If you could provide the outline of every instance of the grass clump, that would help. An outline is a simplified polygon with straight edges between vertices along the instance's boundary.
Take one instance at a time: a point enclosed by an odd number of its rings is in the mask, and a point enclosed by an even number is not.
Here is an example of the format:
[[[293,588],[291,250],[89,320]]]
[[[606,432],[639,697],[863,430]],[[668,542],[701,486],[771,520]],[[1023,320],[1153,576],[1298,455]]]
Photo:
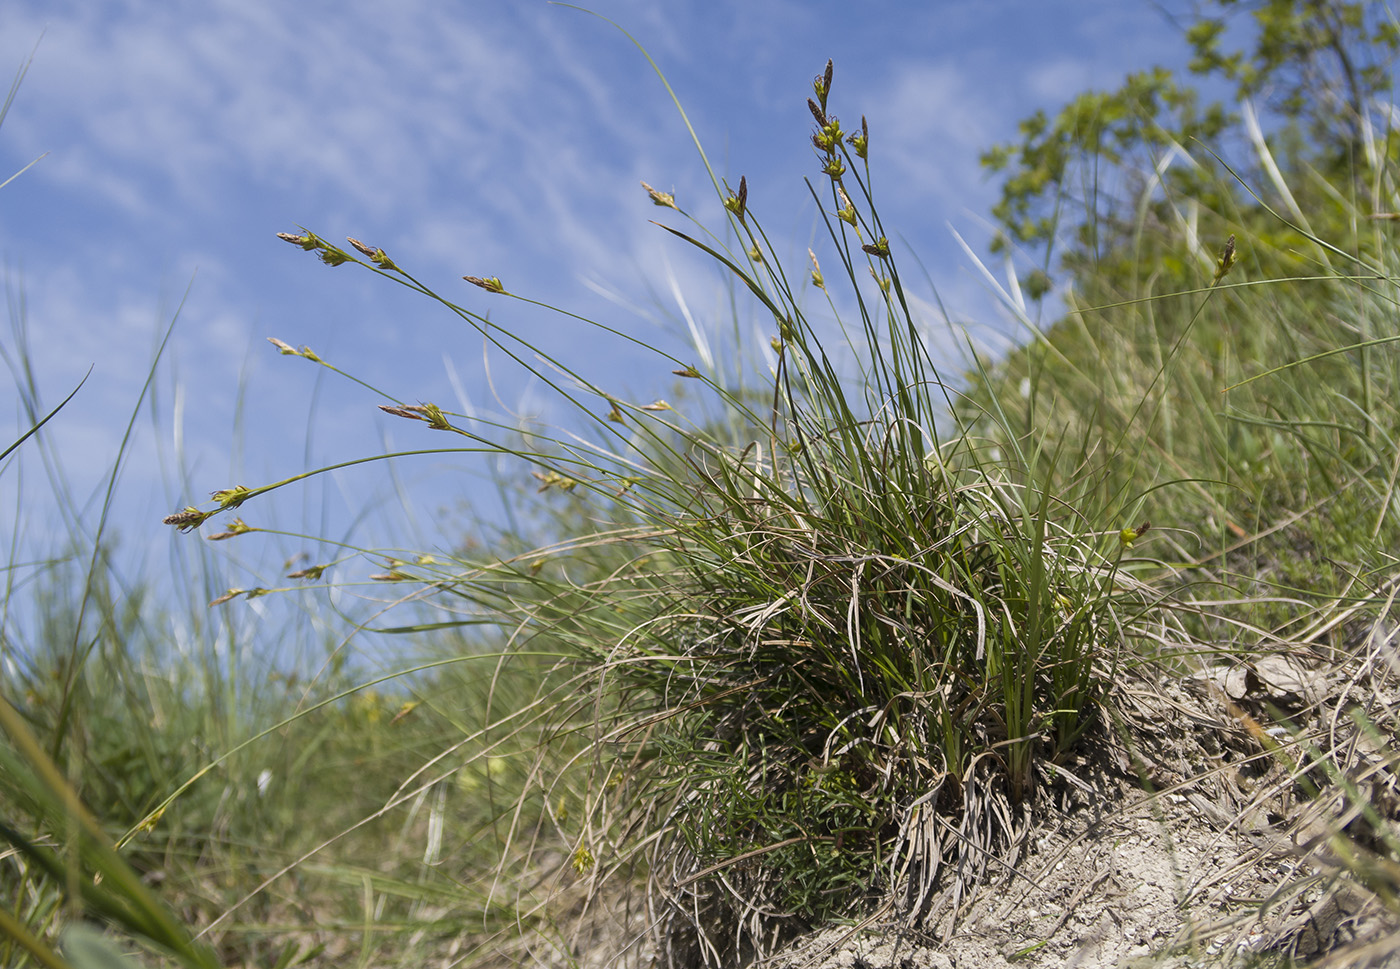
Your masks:
[[[597,886],[644,870],[660,941],[673,965],[746,961],[831,918],[861,916],[882,905],[910,926],[932,925],[955,916],[961,895],[1020,845],[1044,766],[1063,762],[1087,732],[1105,730],[1102,702],[1121,664],[1125,631],[1149,610],[1150,600],[1121,564],[1138,531],[1115,526],[1121,509],[1070,502],[1048,486],[1067,439],[1020,435],[996,407],[978,413],[993,435],[948,420],[954,394],[932,359],[869,188],[869,129],[848,132],[828,107],[830,64],[809,99],[821,182],[812,186],[842,278],[839,289],[814,261],[811,289],[789,277],[751,206],[744,178],[734,190],[716,183],[728,230],[715,235],[663,197],[689,224],[666,231],[712,258],[766,318],[773,336],[767,377],[666,360],[693,390],[679,405],[630,403],[474,311],[435,293],[384,252],[353,239],[345,250],[308,231],[282,236],[332,266],[355,263],[441,303],[580,411],[591,433],[507,435],[429,404],[383,406],[389,414],[466,438],[473,450],[513,455],[533,465],[537,480],[592,524],[555,547],[502,559],[397,561],[392,577],[422,586],[421,603],[473,624],[489,618],[510,630],[510,649],[561,656],[539,697],[508,712],[499,728],[511,737],[541,711],[554,732],[588,741],[553,769],[546,750],[530,773],[575,876]],[[166,521],[184,531],[271,488],[216,491],[213,511],[190,508]],[[494,298],[520,299],[495,278],[467,278]],[[280,351],[329,366],[310,351],[274,340]],[[504,840],[520,838],[526,812],[518,811]],[[687,421],[690,405],[710,416]]]

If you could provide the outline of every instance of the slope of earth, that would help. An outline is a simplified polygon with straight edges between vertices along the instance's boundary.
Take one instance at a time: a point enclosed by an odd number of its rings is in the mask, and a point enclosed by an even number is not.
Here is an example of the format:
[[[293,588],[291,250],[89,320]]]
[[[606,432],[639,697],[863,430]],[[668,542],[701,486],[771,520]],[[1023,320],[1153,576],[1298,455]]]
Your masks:
[[[1206,666],[1193,675],[1142,682],[1119,692],[1116,736],[1044,780],[1036,825],[1023,856],[941,925],[914,930],[892,917],[818,932],[764,964],[769,969],[1100,969],[1121,966],[1400,966],[1400,915],[1394,893],[1397,804],[1395,724],[1400,677],[1395,628],[1378,624],[1355,630],[1350,648],[1336,653],[1305,645],[1258,658]]]

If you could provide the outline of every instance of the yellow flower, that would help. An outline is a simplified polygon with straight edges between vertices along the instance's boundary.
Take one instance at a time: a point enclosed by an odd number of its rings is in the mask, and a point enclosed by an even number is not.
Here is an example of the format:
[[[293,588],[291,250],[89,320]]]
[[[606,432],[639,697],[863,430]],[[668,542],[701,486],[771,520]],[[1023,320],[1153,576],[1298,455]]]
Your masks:
[[[1120,544],[1125,548],[1131,548],[1136,540],[1151,528],[1150,522],[1145,521],[1136,528],[1125,528],[1121,530],[1119,534]]]

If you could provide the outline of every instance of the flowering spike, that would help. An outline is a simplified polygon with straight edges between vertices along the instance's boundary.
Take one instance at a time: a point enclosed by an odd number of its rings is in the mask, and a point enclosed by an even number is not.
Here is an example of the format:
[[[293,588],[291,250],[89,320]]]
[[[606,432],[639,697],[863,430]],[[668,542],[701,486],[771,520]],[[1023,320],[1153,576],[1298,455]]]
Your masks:
[[[251,532],[263,530],[247,525],[241,518],[234,518],[232,522],[227,526],[227,531],[208,536],[208,540],[213,541],[220,541]]]
[[[182,533],[198,527],[216,512],[202,512],[192,506],[188,506],[180,512],[166,516],[163,520],[163,524],[172,526]]]
[[[807,102],[809,109],[819,127],[825,127],[827,122],[824,110],[815,100],[809,98]]]
[[[675,201],[674,193],[668,193],[662,192],[654,188],[644,181],[640,183],[647,192],[653,204],[659,207],[668,207],[680,211]]]
[[[304,579],[308,581],[314,581],[320,579],[327,565],[317,565],[302,569],[287,574],[287,578],[296,579]]]
[[[678,376],[693,379],[700,379],[702,375],[693,364],[682,369],[673,370],[672,373]]]
[[[338,248],[327,244],[323,246],[320,257],[321,261],[326,265],[332,267],[336,267],[352,260],[349,254]]]
[[[211,492],[211,499],[221,504],[221,510],[230,510],[238,507],[252,495],[251,490],[244,486],[236,486],[232,488]]]
[[[295,348],[281,340],[277,338],[269,337],[268,342],[272,343],[282,355],[290,355],[302,357],[313,362],[322,362],[318,355],[307,346],[303,346],[299,349]]]
[[[469,275],[461,277],[465,280],[492,293],[501,294],[505,293],[504,287],[498,277],[478,277]]]
[[[812,281],[815,286],[820,289],[824,289],[824,278],[818,261],[813,250],[809,248],[809,256],[813,266],[811,274]]]
[[[425,404],[397,406],[385,405],[378,405],[379,409],[392,415],[407,419],[426,421],[432,429],[443,430],[450,430],[454,429],[440,408],[436,404],[427,403]]]
[[[376,265],[386,270],[401,272],[395,263],[387,256],[383,249],[373,248],[362,242],[352,237],[347,237],[347,241],[359,251],[370,259]]]
[[[1212,286],[1218,285],[1221,281],[1233,268],[1235,262],[1236,246],[1235,237],[1232,233],[1228,238],[1221,255],[1218,260],[1213,280]]]
[[[833,80],[834,68],[833,60],[829,59],[823,74],[813,79],[813,87],[823,110],[825,109]]]
[[[538,494],[554,488],[570,493],[578,484],[578,480],[565,476],[553,471],[544,472],[532,471],[531,475],[542,483],[537,490]]]
[[[867,160],[868,148],[868,127],[866,119],[862,114],[861,129],[861,134],[851,134],[847,140],[851,145],[857,157],[863,160]]]
[[[585,845],[581,844],[572,855],[570,863],[576,874],[581,876],[586,874],[594,868],[596,861],[594,853]]]
[[[416,405],[409,405],[404,409],[419,416],[427,421],[432,429],[443,430],[450,430],[454,429],[438,405],[430,403],[423,403]]]
[[[297,245],[307,251],[319,249],[326,245],[314,233],[306,232],[303,236],[290,233],[277,233],[277,237],[291,244]]]
[[[1119,536],[1120,544],[1125,548],[1131,548],[1136,540],[1149,530],[1151,527],[1150,521],[1145,521],[1136,528],[1125,528],[1121,530]]]
[[[741,176],[738,192],[733,193],[723,201],[725,208],[735,215],[743,222],[746,214],[747,193],[746,176]]]
[[[890,256],[890,249],[888,241],[886,237],[882,236],[873,243],[862,245],[862,250],[868,254],[884,260]]]
[[[378,405],[379,409],[389,414],[407,419],[418,420],[425,420],[426,418],[420,414],[413,412],[402,406]]]
[[[255,587],[251,589],[242,589],[236,588],[228,590],[225,594],[216,598],[209,603],[210,607],[223,604],[239,596],[243,596],[250,600],[256,598],[270,594],[271,590],[261,587]]]

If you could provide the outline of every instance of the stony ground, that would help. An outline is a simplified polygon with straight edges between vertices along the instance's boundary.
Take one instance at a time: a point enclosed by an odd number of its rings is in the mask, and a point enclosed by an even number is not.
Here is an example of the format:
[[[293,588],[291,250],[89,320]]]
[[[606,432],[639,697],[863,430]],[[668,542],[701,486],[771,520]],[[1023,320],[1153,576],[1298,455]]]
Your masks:
[[[1013,967],[1103,969],[1120,966],[1246,965],[1258,954],[1288,955],[1304,962],[1358,941],[1381,940],[1394,923],[1367,895],[1301,861],[1290,843],[1262,850],[1256,841],[1204,824],[1186,801],[1175,805],[1140,805],[1075,836],[1045,835],[1017,883],[983,893],[957,930],[942,939],[901,932],[889,925],[853,933],[849,928],[833,928],[808,939],[768,965],[776,969],[853,967],[927,969],[1009,969]],[[1400,958],[1389,956],[1379,964],[1400,964]]]

